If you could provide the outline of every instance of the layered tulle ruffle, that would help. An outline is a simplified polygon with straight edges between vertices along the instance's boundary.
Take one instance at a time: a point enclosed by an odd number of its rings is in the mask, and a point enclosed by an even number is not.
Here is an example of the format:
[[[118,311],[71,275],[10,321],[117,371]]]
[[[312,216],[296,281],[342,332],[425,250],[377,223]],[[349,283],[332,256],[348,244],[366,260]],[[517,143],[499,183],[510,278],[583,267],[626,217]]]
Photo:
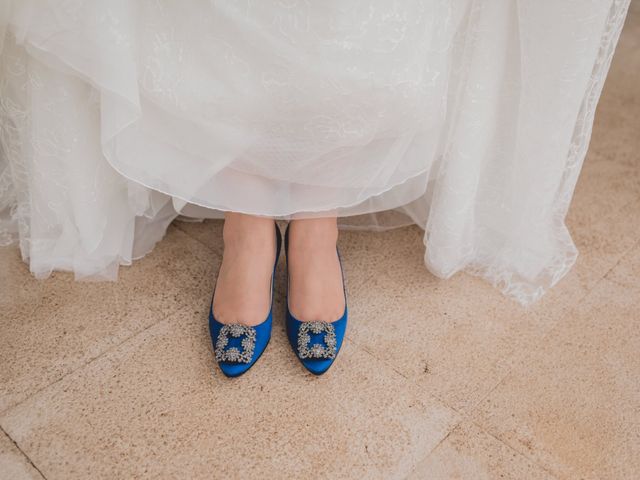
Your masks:
[[[0,62],[0,237],[5,244],[17,238],[33,273],[43,277],[55,269],[73,270],[78,277],[115,278],[117,267],[149,252],[178,213],[201,217],[231,210],[282,218],[338,214],[343,224],[380,229],[414,222],[425,229],[425,263],[433,273],[445,278],[463,269],[481,275],[525,304],[535,300],[569,270],[577,253],[563,222],[588,143],[595,107],[628,6],[628,0],[593,2],[445,0],[326,2],[238,2],[194,0],[179,2],[114,0],[104,1],[5,0],[0,8],[0,39],[4,40]]]

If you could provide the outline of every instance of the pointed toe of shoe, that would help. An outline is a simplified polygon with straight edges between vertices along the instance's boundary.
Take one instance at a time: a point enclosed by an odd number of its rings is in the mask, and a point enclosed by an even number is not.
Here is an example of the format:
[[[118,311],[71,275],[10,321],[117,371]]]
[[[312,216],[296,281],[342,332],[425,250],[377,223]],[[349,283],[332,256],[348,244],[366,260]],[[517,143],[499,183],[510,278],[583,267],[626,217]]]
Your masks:
[[[211,313],[210,318],[210,332],[217,363],[223,374],[227,377],[237,377],[248,371],[258,360],[264,352],[270,340],[272,324],[272,317],[271,312],[266,320],[261,324],[251,327],[240,325],[224,325],[217,321]]]
[[[220,369],[225,376],[231,378],[240,376],[251,368],[252,364],[245,364],[233,363],[219,362],[218,364]]]
[[[334,362],[334,359],[325,360],[307,359],[300,359],[303,366],[311,373],[317,376],[324,374],[331,366]]]
[[[319,322],[302,322],[298,320],[288,311],[286,320],[287,334],[289,342],[295,354],[306,370],[317,376],[324,374],[333,364],[341,348],[344,339],[347,321],[347,313],[346,308],[343,317],[333,323]],[[323,352],[333,351],[332,356],[328,358],[322,358]],[[305,350],[305,354],[301,353],[301,349]],[[318,356],[313,357],[318,351]]]

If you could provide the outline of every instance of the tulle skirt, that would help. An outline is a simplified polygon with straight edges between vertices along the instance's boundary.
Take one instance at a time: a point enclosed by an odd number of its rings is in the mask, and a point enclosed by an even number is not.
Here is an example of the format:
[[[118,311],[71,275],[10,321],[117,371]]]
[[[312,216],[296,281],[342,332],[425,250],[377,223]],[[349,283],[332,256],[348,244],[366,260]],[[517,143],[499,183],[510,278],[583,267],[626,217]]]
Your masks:
[[[425,266],[444,279],[461,270],[481,275],[525,305],[537,299],[570,269],[578,253],[563,222],[590,138],[594,112],[628,6],[628,0],[455,0],[261,1],[193,0],[2,0],[0,15],[0,243],[17,242],[34,275],[46,276],[53,270],[71,270],[80,278],[116,278],[118,266],[149,253],[176,215],[204,218],[231,211],[281,218],[339,215],[343,226],[379,229],[415,223],[425,230]]]

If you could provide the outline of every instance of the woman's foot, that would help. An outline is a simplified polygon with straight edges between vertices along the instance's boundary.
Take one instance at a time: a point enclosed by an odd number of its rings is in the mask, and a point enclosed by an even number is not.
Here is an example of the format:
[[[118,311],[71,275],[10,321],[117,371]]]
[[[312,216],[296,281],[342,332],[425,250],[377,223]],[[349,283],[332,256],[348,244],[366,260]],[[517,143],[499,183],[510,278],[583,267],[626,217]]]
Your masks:
[[[251,326],[259,325],[269,314],[271,302],[271,284],[276,250],[274,230],[275,226],[273,219],[236,213],[226,212],[223,230],[224,253],[216,284],[213,305],[217,321],[224,324],[232,324],[236,323]]]
[[[289,281],[289,293],[288,300],[290,313],[302,322],[322,321],[332,322],[342,317],[345,309],[345,301],[341,269],[336,249],[338,231],[336,218],[292,220],[289,226],[289,240],[287,256]]]

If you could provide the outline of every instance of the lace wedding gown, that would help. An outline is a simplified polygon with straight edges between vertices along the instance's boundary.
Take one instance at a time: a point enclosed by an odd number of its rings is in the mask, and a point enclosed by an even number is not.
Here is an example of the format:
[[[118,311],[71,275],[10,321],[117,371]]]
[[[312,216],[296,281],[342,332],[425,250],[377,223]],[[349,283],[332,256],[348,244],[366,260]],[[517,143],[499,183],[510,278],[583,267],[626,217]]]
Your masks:
[[[480,275],[525,304],[534,301],[565,274],[576,259],[576,249],[563,222],[589,141],[594,111],[628,7],[628,0],[325,0],[316,2],[291,0],[0,0],[0,240],[4,245],[16,240],[34,275],[44,276],[57,269],[74,271],[77,277],[115,278],[118,267],[149,252],[178,214],[205,218],[227,210],[286,218],[338,213],[344,225],[377,229],[413,223],[425,229],[425,264],[434,274],[445,278],[462,269]]]

